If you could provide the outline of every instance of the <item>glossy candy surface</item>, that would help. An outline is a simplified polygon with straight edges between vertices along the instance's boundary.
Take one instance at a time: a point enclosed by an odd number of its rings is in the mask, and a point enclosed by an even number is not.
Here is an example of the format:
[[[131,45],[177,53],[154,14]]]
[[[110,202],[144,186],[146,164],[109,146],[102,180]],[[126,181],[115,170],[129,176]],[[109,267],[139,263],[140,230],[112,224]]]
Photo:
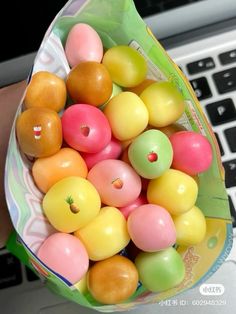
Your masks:
[[[114,255],[126,247],[130,240],[130,237],[127,230],[127,226],[126,221],[124,217],[120,211],[116,207],[106,207],[102,208],[97,216],[84,227],[80,229],[74,233],[83,243],[88,253],[90,260],[97,261],[105,259]]]
[[[199,173],[204,172],[209,168],[212,162],[213,156],[211,145],[207,138],[201,134],[191,131],[183,131],[171,135],[170,139],[173,149],[173,162],[172,167],[176,169],[180,170],[190,175],[195,175]]]
[[[196,206],[194,206],[187,212],[177,216],[173,216],[173,220],[175,225],[177,237],[177,244],[187,246],[194,245],[198,244],[202,242],[205,236],[206,232],[206,220],[204,215],[200,209]]]
[[[175,244],[176,240],[176,233],[174,223],[168,211],[162,207],[156,205],[150,204],[146,204],[139,207],[132,211],[128,218],[127,224],[129,233],[132,240],[137,247],[143,251],[149,252],[153,252],[165,249]]]
[[[111,257],[102,261],[96,263],[89,269],[88,276],[88,288],[93,297],[98,301],[104,304],[116,304],[126,300],[128,298],[134,293],[137,287],[138,283],[138,273],[136,268],[134,264],[127,258],[119,255],[115,255]]]
[[[148,123],[148,112],[145,105],[142,101],[136,94],[129,92],[122,92],[112,98],[107,104],[104,110],[104,114],[105,114],[109,122],[114,136],[119,140],[124,141],[132,138],[140,134],[146,127]]]
[[[72,177],[67,177],[59,181],[51,187],[44,197],[42,205],[45,214],[53,227],[59,231],[69,233],[73,232],[87,224],[97,216],[99,212],[101,204],[100,197],[93,185],[87,180],[81,177],[71,176]]]
[[[87,178],[96,188],[101,198],[102,202],[107,205],[112,206],[118,207],[125,206],[137,199],[141,191],[141,179],[133,169],[133,168],[124,162],[120,160],[107,159],[99,162],[89,171]]]
[[[134,49],[128,46],[119,45],[111,48],[106,51],[103,57],[102,62],[108,70],[111,76],[113,81],[117,84],[123,87],[132,87],[137,85],[141,83],[145,79],[147,71],[147,65],[146,61],[140,53]]]
[[[128,154],[129,160],[136,172],[144,178],[148,179],[152,179],[158,177],[168,169],[170,168],[172,161],[173,153],[171,144],[168,138],[165,134],[160,131],[156,130],[149,130],[144,132],[135,138],[130,145],[128,150]]]
[[[91,61],[87,62],[83,62],[72,68],[67,77],[66,85],[69,94],[73,101],[79,103],[83,103],[92,105],[99,106],[105,103],[110,97],[112,93],[112,81],[108,71],[103,64],[96,62]]]
[[[43,107],[54,110],[54,111],[58,112],[63,109],[66,103],[67,94],[66,85],[63,79],[53,73],[46,71],[40,71],[35,73],[32,77],[30,82],[27,88],[26,93],[24,100],[24,104],[26,108],[39,107]]]
[[[65,47],[65,53],[68,61],[71,67],[73,67],[82,62],[91,61],[101,62],[103,55],[103,45],[101,40],[96,30],[89,25],[84,23],[78,23],[73,26],[70,30],[67,37]]]
[[[93,106],[85,104],[75,104],[67,108],[63,113],[61,121],[62,121],[63,137],[67,144],[73,148],[82,152],[95,153],[99,152],[107,146],[111,139],[111,129],[107,119],[101,110]]]
[[[96,164],[100,161],[108,159],[117,159],[120,155],[122,150],[121,143],[117,140],[114,138],[111,139],[111,140],[104,149],[103,149],[97,153],[91,154],[93,153],[83,153],[81,154],[88,168],[89,169],[90,169]]]
[[[186,174],[180,171],[173,169],[169,169],[161,177],[151,180],[149,183],[147,191],[147,198],[149,203],[156,204],[162,206],[169,211],[172,215],[178,215],[188,211],[193,207],[196,201],[198,193],[198,186],[196,182],[193,178]]]
[[[184,111],[185,107],[184,99],[182,95],[176,87],[170,82],[162,81],[163,82],[158,82],[151,85],[146,88],[140,95],[140,97],[143,101],[147,107],[149,114],[149,124],[155,127],[164,127],[175,122],[180,118]]]
[[[66,177],[71,176],[78,176],[86,178],[88,171],[87,167],[85,162],[79,153],[75,150],[71,148],[61,148],[58,152],[51,156],[42,158],[37,158],[32,167],[32,174],[38,188],[44,193],[48,191],[50,187],[60,180]]]
[[[148,203],[147,200],[146,196],[143,192],[143,194],[140,194],[138,198],[129,204],[125,206],[121,207],[119,207],[119,209],[122,213],[126,219],[127,219],[130,214],[137,208],[140,206]]]
[[[37,257],[45,264],[55,272],[66,278],[69,282],[73,284],[79,281],[86,273],[88,269],[89,263],[88,255],[81,241],[72,235],[63,233],[55,233],[47,238],[38,250]]]
[[[50,156],[54,154],[60,150],[62,143],[62,130],[61,121],[57,113],[51,109],[40,107],[35,107],[26,110],[19,115],[16,122],[16,131],[18,142],[22,151],[26,154],[33,157],[45,157]]]
[[[149,290],[153,292],[159,292],[167,290],[176,286],[181,283],[184,278],[185,274],[185,267],[182,258],[178,252],[173,248],[171,247],[161,251],[151,253],[145,252],[139,253],[135,260],[135,264],[138,269],[139,277],[142,284]]]

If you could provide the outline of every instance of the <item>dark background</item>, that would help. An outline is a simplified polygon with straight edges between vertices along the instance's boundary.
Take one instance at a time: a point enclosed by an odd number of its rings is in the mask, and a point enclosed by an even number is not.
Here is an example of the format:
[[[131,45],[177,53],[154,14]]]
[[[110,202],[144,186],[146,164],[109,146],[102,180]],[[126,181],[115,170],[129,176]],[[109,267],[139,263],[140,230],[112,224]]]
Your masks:
[[[0,7],[0,62],[16,57],[33,52],[38,50],[45,33],[55,16],[67,2],[67,0],[21,0],[2,0]],[[145,0],[135,0],[136,4],[139,6],[144,4]]]

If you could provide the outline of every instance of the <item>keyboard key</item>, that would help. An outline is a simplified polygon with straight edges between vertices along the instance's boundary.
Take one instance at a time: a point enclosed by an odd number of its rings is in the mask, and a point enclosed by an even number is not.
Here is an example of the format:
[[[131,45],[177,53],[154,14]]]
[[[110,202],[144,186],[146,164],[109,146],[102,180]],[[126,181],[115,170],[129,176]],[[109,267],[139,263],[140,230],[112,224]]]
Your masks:
[[[214,60],[210,57],[203,59],[187,64],[187,67],[189,74],[194,74],[198,73],[214,68],[215,66]]]
[[[224,151],[221,143],[219,137],[217,133],[215,131],[214,135],[215,134],[219,147],[221,155],[222,157],[224,155]]]
[[[206,110],[210,119],[211,123],[213,126],[220,125],[227,122],[232,121],[236,119],[236,110],[233,102],[231,98],[227,99],[226,99],[212,103],[206,105]]]
[[[212,94],[208,83],[206,78],[205,77],[201,77],[193,80],[190,80],[190,82],[193,88],[198,99],[199,100],[207,99],[208,98],[212,96]]]
[[[32,270],[27,267],[25,267],[26,271],[26,276],[28,281],[32,282],[33,281],[39,280],[39,278]]]
[[[213,74],[213,78],[215,82],[217,89],[220,94],[222,94],[236,90],[236,67],[232,68]]]
[[[236,62],[236,49],[220,54],[219,57],[220,61],[222,65],[230,64],[231,63]]]
[[[230,212],[231,212],[232,220],[233,227],[236,227],[236,209],[234,207],[232,200],[230,196],[228,196],[229,200]]]
[[[228,188],[236,186],[236,159],[222,163],[225,170],[225,180],[226,188]]]
[[[231,127],[233,128],[226,129],[224,132],[228,143],[231,151],[234,152],[236,152],[236,127]]]
[[[2,255],[0,255],[0,289],[7,288],[13,286],[18,285],[22,283],[21,265],[19,261],[16,257],[9,253]]]

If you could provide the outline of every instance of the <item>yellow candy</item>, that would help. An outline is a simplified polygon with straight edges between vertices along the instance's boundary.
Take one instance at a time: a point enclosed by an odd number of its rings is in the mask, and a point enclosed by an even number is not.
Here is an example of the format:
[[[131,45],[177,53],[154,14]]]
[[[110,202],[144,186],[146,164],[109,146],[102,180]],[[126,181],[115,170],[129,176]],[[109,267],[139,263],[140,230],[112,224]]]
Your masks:
[[[84,227],[74,233],[83,243],[88,253],[90,259],[94,261],[98,261],[112,256],[116,254],[126,246],[130,240],[129,234],[128,234],[126,221],[122,213],[116,208],[107,206],[102,208],[97,216],[88,224]]]
[[[172,169],[169,169],[161,176],[155,179],[151,180],[148,186],[147,193],[147,198],[150,203],[159,205],[163,207],[169,211],[173,215],[178,215],[188,211],[193,207],[196,201],[198,192],[198,186],[195,180],[190,176],[180,171]]]
[[[205,236],[206,232],[206,220],[204,215],[200,209],[196,206],[192,206],[194,207],[187,212],[177,216],[172,217],[175,225],[177,238],[177,244],[187,246],[194,245],[198,244],[202,242]]]
[[[138,135],[147,127],[148,121],[148,111],[145,105],[141,99],[135,94],[131,92],[121,92],[121,93],[113,97],[107,104],[105,108],[104,113],[108,119],[114,136],[118,139],[122,141],[128,140]]]

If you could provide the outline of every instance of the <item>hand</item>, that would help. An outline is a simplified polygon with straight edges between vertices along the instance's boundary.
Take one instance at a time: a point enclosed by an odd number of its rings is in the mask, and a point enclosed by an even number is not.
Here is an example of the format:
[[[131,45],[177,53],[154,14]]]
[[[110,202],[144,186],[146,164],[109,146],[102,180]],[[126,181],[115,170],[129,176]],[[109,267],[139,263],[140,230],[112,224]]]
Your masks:
[[[16,110],[20,102],[24,92],[27,82],[23,81],[0,89],[0,108],[1,112],[0,117],[0,170],[0,248],[4,246],[9,235],[13,228],[8,211],[5,199],[4,186],[4,172],[5,162],[8,144],[9,137],[10,133]]]

